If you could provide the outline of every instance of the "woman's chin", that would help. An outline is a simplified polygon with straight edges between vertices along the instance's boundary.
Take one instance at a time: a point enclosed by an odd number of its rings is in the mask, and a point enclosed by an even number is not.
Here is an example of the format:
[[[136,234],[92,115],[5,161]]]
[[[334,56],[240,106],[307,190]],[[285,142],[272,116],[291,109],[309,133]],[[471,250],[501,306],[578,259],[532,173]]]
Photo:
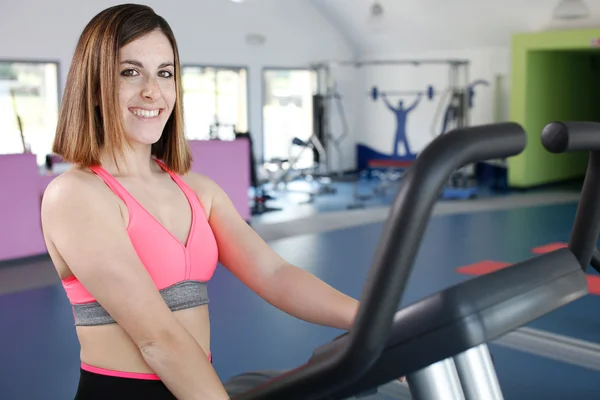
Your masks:
[[[133,138],[128,138],[128,141],[133,148],[142,148],[154,145],[155,143],[159,141],[160,137],[160,136],[156,137],[150,137],[152,138],[147,137],[141,138],[137,137]]]
[[[152,145],[159,141],[162,135],[162,131],[157,133],[155,132],[138,132],[134,135],[128,134],[128,140],[131,144],[140,145]]]

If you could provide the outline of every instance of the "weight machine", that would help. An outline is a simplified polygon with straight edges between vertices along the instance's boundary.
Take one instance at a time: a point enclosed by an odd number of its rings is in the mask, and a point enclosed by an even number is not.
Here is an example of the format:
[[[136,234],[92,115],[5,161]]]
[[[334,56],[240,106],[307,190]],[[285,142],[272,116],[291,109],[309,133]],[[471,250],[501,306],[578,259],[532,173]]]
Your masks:
[[[336,188],[332,186],[333,180],[343,180],[343,168],[341,164],[335,169],[333,165],[333,161],[330,155],[333,150],[337,153],[338,160],[342,160],[341,142],[347,137],[349,130],[341,95],[337,90],[337,85],[325,63],[310,66],[317,74],[317,92],[313,96],[313,130],[309,138],[305,141],[295,137],[290,144],[290,158],[283,160],[273,160],[265,165],[271,172],[272,176],[270,180],[274,188],[284,185],[285,190],[289,192],[287,184],[300,176],[309,183],[317,185],[316,189],[306,192],[309,196],[307,203],[314,201],[315,197],[319,195],[337,193]],[[314,153],[315,167],[300,169],[296,168],[296,164],[307,150]],[[339,116],[341,124],[341,133],[336,135],[332,126],[333,106]],[[300,148],[299,152],[294,155],[292,150],[294,146]]]
[[[338,159],[338,167],[334,169],[332,158],[328,156],[325,163],[328,173],[336,178],[341,179],[343,172],[343,152],[341,148],[341,144],[347,137],[349,133],[348,123],[341,95],[338,90],[337,82],[331,71],[331,65],[326,62],[315,64],[311,66],[317,73],[318,85],[318,92],[316,97],[321,99],[323,127],[322,128],[321,141],[324,152],[327,156],[333,149],[337,155]],[[341,126],[341,132],[337,135],[334,134],[332,119],[334,114],[338,115]],[[335,106],[335,113],[332,111]]]
[[[436,95],[440,95],[440,101],[438,104],[438,111],[451,100],[454,100],[458,113],[456,114],[455,125],[451,126],[447,126],[447,130],[461,128],[469,125],[469,107],[465,106],[469,103],[470,94],[469,89],[469,73],[470,61],[462,59],[433,59],[411,60],[398,60],[390,59],[386,60],[344,61],[333,61],[326,64],[328,69],[330,65],[347,66],[358,68],[369,66],[400,65],[412,65],[416,67],[423,65],[445,65],[449,66],[448,75],[448,85],[443,91],[437,91],[433,85],[429,85],[423,90],[399,90],[381,91],[377,86],[373,86],[367,95],[374,101],[377,101],[382,94],[393,96],[413,95],[424,94],[428,100],[433,101]],[[436,112],[436,116],[439,116],[440,112]]]
[[[315,190],[303,191],[298,191],[309,195],[307,200],[300,204],[312,203],[316,196],[324,194],[334,194],[338,191],[331,185],[332,181],[328,173],[323,171],[323,160],[327,161],[327,156],[326,151],[317,135],[312,134],[306,142],[296,137],[292,139],[291,147],[296,146],[300,147],[300,152],[286,160],[272,160],[264,165],[279,164],[272,168],[276,171],[283,171],[274,179],[272,179],[273,187],[277,189],[283,183],[285,191],[291,192],[287,186],[288,182],[295,180],[298,176],[302,176],[304,180],[312,184],[316,183],[318,185]],[[317,163],[316,167],[300,170],[294,167],[307,150],[313,151]],[[290,148],[290,155],[293,153]]]
[[[383,60],[348,61],[332,61],[324,64],[329,72],[331,66],[346,66],[356,68],[361,68],[371,66],[396,65],[411,65],[417,67],[423,65],[441,65],[448,66],[448,85],[442,90],[438,90],[431,84],[422,89],[381,91],[377,86],[373,86],[367,94],[373,101],[378,101],[381,96],[423,95],[429,102],[439,98],[436,112],[432,125],[442,127],[436,129],[436,137],[448,130],[461,128],[469,126],[469,102],[471,95],[469,88],[469,73],[470,61],[462,59],[429,59],[413,60],[385,59]],[[384,195],[391,182],[401,179],[406,169],[406,162],[396,163],[392,160],[374,160],[368,168],[368,176],[377,175],[382,181],[380,185],[374,188],[372,194],[359,194],[358,189],[359,176],[354,183],[354,197],[353,202],[347,206],[351,209],[364,207],[364,201],[379,195]],[[473,169],[471,164],[458,168],[450,177],[442,193],[442,197],[450,198],[454,197],[468,198],[476,196],[476,188],[469,185],[469,179]]]

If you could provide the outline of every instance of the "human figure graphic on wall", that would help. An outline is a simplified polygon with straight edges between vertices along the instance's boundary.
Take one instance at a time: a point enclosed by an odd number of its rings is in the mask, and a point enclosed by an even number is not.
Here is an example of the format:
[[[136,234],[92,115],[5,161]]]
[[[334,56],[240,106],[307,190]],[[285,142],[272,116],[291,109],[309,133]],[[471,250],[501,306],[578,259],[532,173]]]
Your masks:
[[[384,93],[382,93],[381,97],[388,108],[395,113],[397,123],[395,137],[393,147],[393,156],[399,156],[398,147],[399,142],[403,143],[405,148],[406,156],[410,156],[414,155],[410,149],[406,132],[406,125],[408,113],[415,109],[421,99],[422,95],[420,92],[414,102],[408,108],[404,108],[403,100],[399,100],[397,108],[391,105],[391,104]]]

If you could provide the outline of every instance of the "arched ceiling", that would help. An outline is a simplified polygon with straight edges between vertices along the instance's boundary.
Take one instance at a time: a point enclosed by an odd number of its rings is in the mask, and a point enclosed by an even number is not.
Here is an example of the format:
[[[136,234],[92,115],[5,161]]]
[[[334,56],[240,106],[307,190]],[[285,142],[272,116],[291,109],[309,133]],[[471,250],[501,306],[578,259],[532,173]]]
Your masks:
[[[593,16],[585,20],[562,22],[553,21],[552,14],[559,0],[478,0],[379,0],[384,9],[383,23],[372,24],[369,18],[370,10],[374,0],[309,0],[353,45],[359,55],[406,52],[415,52],[445,49],[465,49],[480,47],[508,46],[513,33],[576,27],[600,27],[600,0],[585,0]]]

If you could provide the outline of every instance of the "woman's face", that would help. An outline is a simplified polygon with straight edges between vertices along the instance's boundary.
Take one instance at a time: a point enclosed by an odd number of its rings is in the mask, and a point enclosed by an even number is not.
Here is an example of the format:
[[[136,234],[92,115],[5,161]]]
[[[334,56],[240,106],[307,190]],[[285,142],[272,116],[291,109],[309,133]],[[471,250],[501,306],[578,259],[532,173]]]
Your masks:
[[[167,37],[160,31],[155,31],[129,43],[120,49],[119,56],[119,102],[125,130],[129,141],[135,143],[150,145],[158,141],[162,134],[164,127],[172,112],[176,99],[176,89],[174,63],[174,52]]]

